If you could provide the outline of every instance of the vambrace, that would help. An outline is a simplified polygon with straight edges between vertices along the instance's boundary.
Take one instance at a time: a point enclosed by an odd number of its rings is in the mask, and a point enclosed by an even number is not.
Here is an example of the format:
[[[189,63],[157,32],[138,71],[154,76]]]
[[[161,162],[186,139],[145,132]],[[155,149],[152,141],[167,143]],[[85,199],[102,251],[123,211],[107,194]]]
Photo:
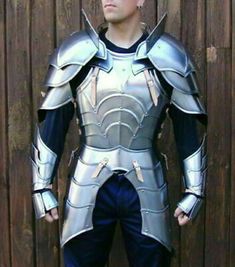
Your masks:
[[[33,182],[32,186],[33,194],[33,201],[35,213],[37,219],[44,217],[47,211],[58,206],[58,203],[54,196],[52,192],[48,187],[52,182],[52,177],[57,156],[53,151],[48,148],[41,138],[39,128],[37,128],[35,136],[35,140],[32,146],[32,153],[31,158],[32,166]]]
[[[202,142],[200,146],[197,151],[196,151],[190,156],[183,160],[183,174],[185,191],[184,198],[178,203],[178,207],[182,209],[187,215],[191,219],[195,218],[202,204],[202,200],[204,196],[206,175],[207,159],[205,145],[206,138],[204,137]]]
[[[52,181],[52,177],[55,164],[57,156],[50,148],[48,148],[41,138],[39,128],[37,128],[35,139],[36,139],[34,143],[32,145],[32,152],[31,159],[32,163],[33,181],[33,191],[43,189],[50,185]]]

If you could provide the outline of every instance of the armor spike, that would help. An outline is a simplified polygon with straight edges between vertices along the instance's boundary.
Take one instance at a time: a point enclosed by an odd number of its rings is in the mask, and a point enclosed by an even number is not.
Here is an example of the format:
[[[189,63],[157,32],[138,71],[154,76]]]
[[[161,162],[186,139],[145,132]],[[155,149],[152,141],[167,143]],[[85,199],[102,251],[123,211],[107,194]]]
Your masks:
[[[167,17],[167,13],[164,13],[164,14],[160,20],[157,25],[149,35],[147,39],[146,40],[146,47],[147,51],[146,54],[150,51],[160,37],[164,32],[165,30],[165,26]]]
[[[81,10],[83,22],[84,24],[85,30],[88,34],[94,43],[97,48],[99,48],[99,37],[97,33],[91,24],[84,10],[84,9]]]

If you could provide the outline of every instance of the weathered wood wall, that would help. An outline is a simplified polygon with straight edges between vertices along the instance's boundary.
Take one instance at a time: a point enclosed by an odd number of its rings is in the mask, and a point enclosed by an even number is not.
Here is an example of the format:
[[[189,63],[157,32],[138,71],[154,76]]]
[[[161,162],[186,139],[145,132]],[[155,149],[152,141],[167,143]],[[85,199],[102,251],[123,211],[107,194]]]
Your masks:
[[[31,198],[31,174],[29,160],[29,144],[31,140],[36,119],[36,109],[41,98],[42,83],[47,67],[48,57],[68,34],[81,28],[80,9],[84,8],[95,27],[104,20],[98,0],[0,0],[0,161],[0,240],[1,244],[0,255],[0,267],[44,267],[48,266],[53,267],[63,266],[59,245],[58,231],[61,227],[61,222],[50,225],[42,221],[36,222],[32,211]],[[234,180],[235,176],[235,0],[146,0],[146,5],[143,11],[143,18],[152,28],[165,11],[168,11],[167,31],[183,41],[193,55],[199,68],[199,78],[204,101],[207,107],[209,117],[208,132],[208,146],[209,162],[207,186],[207,197],[202,212],[193,224],[180,228],[172,216],[173,237],[176,253],[172,263],[172,267],[231,267],[235,266],[235,184]],[[170,186],[170,198],[173,212],[175,204],[180,199],[181,183],[171,124],[167,121],[162,142],[163,152],[168,155],[170,168],[168,175]],[[61,202],[66,182],[66,169],[70,151],[79,142],[76,138],[77,129],[73,125],[67,139],[67,143],[57,180],[56,189]],[[118,230],[110,259],[109,267],[128,266],[121,240]]]

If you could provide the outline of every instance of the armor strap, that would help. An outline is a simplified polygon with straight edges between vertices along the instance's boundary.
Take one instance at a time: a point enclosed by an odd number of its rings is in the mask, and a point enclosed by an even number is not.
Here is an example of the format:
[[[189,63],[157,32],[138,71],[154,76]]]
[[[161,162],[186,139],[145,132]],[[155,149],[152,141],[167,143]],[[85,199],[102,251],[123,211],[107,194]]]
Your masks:
[[[143,71],[145,72],[144,73],[145,77],[148,87],[152,100],[155,106],[157,106],[158,101],[158,97],[155,85],[153,80],[151,76],[150,75],[149,71],[147,69]]]
[[[92,92],[91,97],[92,105],[95,106],[97,101],[97,79],[99,72],[99,67],[95,67],[92,75],[91,82],[91,90]]]
[[[108,158],[104,158],[97,166],[93,174],[92,173],[92,178],[97,178],[100,173],[102,170],[107,164],[109,160]]]
[[[144,182],[144,178],[142,173],[141,168],[137,161],[135,160],[132,161],[133,165],[133,166],[135,170],[137,178],[140,182]]]

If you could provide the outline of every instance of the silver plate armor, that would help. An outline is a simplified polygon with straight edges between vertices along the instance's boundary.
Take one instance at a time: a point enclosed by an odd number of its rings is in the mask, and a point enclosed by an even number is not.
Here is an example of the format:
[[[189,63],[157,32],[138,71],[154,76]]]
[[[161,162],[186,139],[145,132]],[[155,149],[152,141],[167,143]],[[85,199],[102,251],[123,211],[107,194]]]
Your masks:
[[[135,54],[119,54],[108,51],[112,62],[112,69],[108,73],[95,65],[77,90],[77,99],[80,116],[80,125],[85,143],[79,150],[77,165],[73,174],[66,203],[65,218],[61,241],[62,245],[78,234],[93,228],[92,217],[96,196],[99,189],[115,170],[126,170],[125,176],[134,186],[140,199],[143,222],[142,227],[142,233],[158,240],[171,250],[169,219],[169,210],[167,198],[167,187],[161,164],[152,147],[154,135],[159,118],[169,102],[169,98],[161,94],[154,77],[154,71],[145,69],[134,76],[132,66]],[[83,220],[75,220],[76,216],[83,216]]]
[[[49,149],[46,145],[42,140],[40,134],[39,129],[37,128],[34,145],[33,143],[32,148],[32,155],[31,159],[32,163],[33,181],[33,191],[43,189],[47,187],[47,186],[51,184],[53,171],[54,169],[54,165],[57,157],[55,153]]]
[[[170,250],[171,246],[167,192],[167,186],[163,172],[162,162],[157,153],[152,149],[154,139],[161,129],[160,119],[170,104],[174,104],[185,112],[193,114],[206,114],[198,98],[198,89],[195,77],[195,69],[188,54],[180,43],[169,35],[164,33],[165,17],[161,21],[145,41],[141,43],[135,54],[120,54],[109,51],[107,49],[85,17],[86,30],[80,33],[75,33],[58,48],[50,61],[50,66],[46,81],[46,85],[54,88],[49,93],[41,109],[45,111],[63,105],[68,101],[72,101],[68,83],[87,63],[91,68],[87,76],[77,89],[77,96],[78,110],[83,143],[74,159],[76,166],[71,174],[71,181],[66,198],[65,211],[65,217],[61,239],[62,246],[75,236],[93,228],[92,215],[98,190],[116,170],[126,170],[125,176],[132,184],[136,190],[140,200],[142,220],[142,234],[149,236],[159,241]],[[172,98],[167,94],[162,87],[157,73],[158,71],[173,88]],[[53,97],[58,94],[62,97],[55,103]]]
[[[52,183],[52,178],[55,163],[57,156],[54,152],[50,150],[42,140],[40,134],[39,128],[37,128],[34,144],[32,146],[32,152],[31,159],[32,165],[33,183],[32,187],[33,193],[33,201],[36,218],[40,218],[44,217],[47,211],[58,206],[58,204],[52,192],[47,190],[48,191],[42,191],[46,188]]]
[[[38,193],[34,193],[32,197],[33,197],[33,201],[35,212],[36,218],[39,219],[45,216],[47,211],[57,207],[58,205],[58,203],[53,194],[51,191],[44,191],[46,192]]]
[[[192,219],[196,216],[200,207],[202,203],[202,197],[204,197],[205,185],[206,172],[207,162],[205,143],[206,138],[204,138],[201,145],[198,150],[188,157],[183,161],[184,177],[183,175],[184,180],[185,192],[188,193],[178,204],[178,205],[184,212],[188,214],[189,218]]]

